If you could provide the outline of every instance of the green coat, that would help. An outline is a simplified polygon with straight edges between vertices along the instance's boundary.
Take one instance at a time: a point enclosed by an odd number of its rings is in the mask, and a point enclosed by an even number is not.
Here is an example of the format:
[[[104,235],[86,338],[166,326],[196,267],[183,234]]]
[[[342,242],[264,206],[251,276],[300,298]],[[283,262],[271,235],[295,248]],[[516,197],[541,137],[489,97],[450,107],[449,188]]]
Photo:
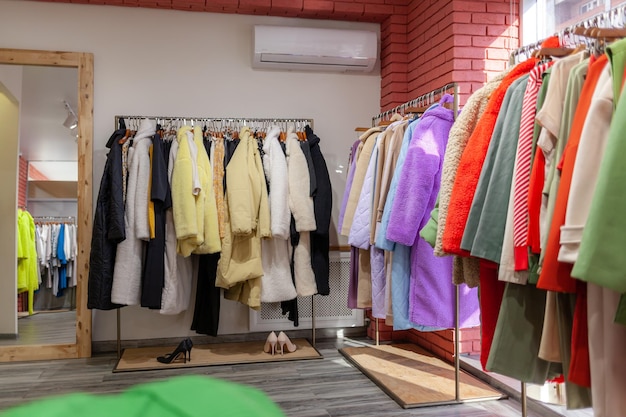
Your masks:
[[[197,417],[284,417],[283,412],[263,393],[251,387],[201,376],[185,376],[172,378],[168,380],[138,385],[118,394],[99,395],[78,393],[42,399],[1,412],[0,417],[112,417]]]
[[[474,197],[460,248],[470,251],[473,256],[499,263],[501,259],[502,244],[504,236],[511,185],[520,126],[522,103],[528,78],[527,74],[514,82],[508,89],[496,123],[485,161]]]

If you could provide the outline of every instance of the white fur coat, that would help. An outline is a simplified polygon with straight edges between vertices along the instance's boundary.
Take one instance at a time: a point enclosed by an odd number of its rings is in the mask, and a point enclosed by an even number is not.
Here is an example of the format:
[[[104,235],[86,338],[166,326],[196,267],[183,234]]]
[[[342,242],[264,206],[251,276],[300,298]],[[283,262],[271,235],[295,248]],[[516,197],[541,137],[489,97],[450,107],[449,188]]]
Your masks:
[[[155,122],[144,119],[133,140],[133,145],[129,152],[129,167],[127,189],[127,196],[125,208],[125,219],[126,239],[118,245],[114,269],[111,299],[113,303],[128,305],[140,305],[141,291],[141,283],[143,252],[143,240],[149,239],[150,235],[148,220],[148,186],[150,178],[150,161],[149,150],[152,143],[151,136],[155,135]]]
[[[290,235],[290,224],[291,212],[289,206],[289,191],[287,161],[278,140],[280,129],[274,126],[270,130],[265,139],[263,148],[264,152],[263,163],[266,178],[269,185],[269,201],[272,238],[262,240],[262,257],[263,273],[261,291],[261,302],[273,302],[286,301],[296,298],[297,294],[292,280],[289,259],[288,239]]]

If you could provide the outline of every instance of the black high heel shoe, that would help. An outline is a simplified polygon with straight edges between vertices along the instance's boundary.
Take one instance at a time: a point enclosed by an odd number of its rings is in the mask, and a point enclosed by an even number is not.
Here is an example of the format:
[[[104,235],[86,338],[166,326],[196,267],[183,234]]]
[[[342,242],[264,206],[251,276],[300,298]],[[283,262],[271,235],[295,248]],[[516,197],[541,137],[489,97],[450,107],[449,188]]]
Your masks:
[[[165,355],[157,357],[157,361],[161,363],[168,364],[172,363],[175,360],[182,354],[183,360],[185,364],[187,360],[187,352],[190,352],[193,344],[189,338],[187,338],[179,343],[179,344],[173,352]]]
[[[188,355],[188,360],[191,361],[191,351],[193,347],[193,343],[191,339],[189,338],[185,339],[184,342],[186,342],[187,351]]]

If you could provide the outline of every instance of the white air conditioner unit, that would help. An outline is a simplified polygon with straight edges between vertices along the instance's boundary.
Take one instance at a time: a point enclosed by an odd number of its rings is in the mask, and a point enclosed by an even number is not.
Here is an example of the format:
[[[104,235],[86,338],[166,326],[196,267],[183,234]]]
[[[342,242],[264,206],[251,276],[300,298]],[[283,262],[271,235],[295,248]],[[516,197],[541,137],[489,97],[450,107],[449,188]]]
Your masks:
[[[272,26],[254,26],[254,51],[253,68],[320,71],[348,71],[369,72],[373,70],[377,57],[377,33],[369,31]]]

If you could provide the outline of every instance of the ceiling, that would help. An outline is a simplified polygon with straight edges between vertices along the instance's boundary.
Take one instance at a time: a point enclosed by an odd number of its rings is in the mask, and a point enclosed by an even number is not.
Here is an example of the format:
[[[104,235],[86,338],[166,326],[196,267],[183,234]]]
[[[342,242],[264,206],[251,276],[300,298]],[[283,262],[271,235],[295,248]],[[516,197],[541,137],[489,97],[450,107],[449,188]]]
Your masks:
[[[51,180],[75,181],[77,177],[77,149],[76,136],[63,125],[68,113],[64,105],[64,99],[75,111],[78,98],[78,74],[76,68],[67,68],[36,66],[22,66],[22,87],[20,103],[20,152],[23,157],[46,177]]]

